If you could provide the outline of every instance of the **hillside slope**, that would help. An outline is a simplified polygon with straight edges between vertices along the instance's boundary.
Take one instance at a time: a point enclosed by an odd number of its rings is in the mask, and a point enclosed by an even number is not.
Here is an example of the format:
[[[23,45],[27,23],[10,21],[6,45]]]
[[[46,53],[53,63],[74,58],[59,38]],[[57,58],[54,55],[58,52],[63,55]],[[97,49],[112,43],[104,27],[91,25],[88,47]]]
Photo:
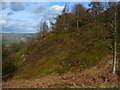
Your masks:
[[[96,65],[91,67],[91,68],[83,70],[80,73],[79,69],[75,70],[77,72],[70,71],[64,74],[60,75],[59,75],[55,73],[53,73],[47,76],[39,77],[33,79],[23,80],[18,80],[14,79],[10,81],[6,82],[3,83],[3,87],[6,88],[12,88],[10,87],[15,88],[60,88],[58,87],[65,88],[81,88],[86,87],[84,88],[90,87],[88,88],[93,87],[91,88],[99,87],[103,88],[107,87],[112,88],[112,87],[116,87],[120,86],[119,84],[118,77],[116,74],[114,76],[111,72],[112,66],[111,68],[112,64],[112,55],[108,55],[106,56],[99,61],[100,62],[96,63]]]
[[[85,69],[83,68],[88,68],[96,64],[97,60],[98,61],[106,55],[110,54],[111,52],[109,49],[107,44],[103,41],[102,36],[99,29],[102,26],[95,26],[97,27],[88,28],[84,27],[77,31],[71,32],[62,32],[57,34],[55,33],[51,33],[45,37],[39,40],[37,40],[29,46],[26,48],[25,48],[16,54],[14,56],[15,59],[14,64],[19,67],[18,68],[17,72],[15,73],[14,78],[22,78],[27,79],[32,78],[37,76],[41,76],[49,74],[53,72],[60,74],[64,73],[72,69],[78,68],[81,70]]]

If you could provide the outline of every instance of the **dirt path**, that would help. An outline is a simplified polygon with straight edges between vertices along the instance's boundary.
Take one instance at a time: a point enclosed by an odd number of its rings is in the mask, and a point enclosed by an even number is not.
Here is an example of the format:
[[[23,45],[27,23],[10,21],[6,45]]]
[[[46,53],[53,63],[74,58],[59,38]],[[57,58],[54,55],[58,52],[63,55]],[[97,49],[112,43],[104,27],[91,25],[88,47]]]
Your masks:
[[[101,60],[94,66],[88,69],[86,69],[82,71],[76,70],[76,72],[72,72],[72,71],[66,73],[62,75],[60,75],[53,73],[50,75],[43,77],[37,78],[26,80],[11,80],[3,83],[3,87],[6,88],[69,88],[67,87],[72,88],[86,87],[110,87],[114,86],[113,87],[118,85],[118,77],[117,75],[113,75],[111,72],[112,66],[111,68],[112,64],[112,57],[113,56],[109,55],[107,56]]]

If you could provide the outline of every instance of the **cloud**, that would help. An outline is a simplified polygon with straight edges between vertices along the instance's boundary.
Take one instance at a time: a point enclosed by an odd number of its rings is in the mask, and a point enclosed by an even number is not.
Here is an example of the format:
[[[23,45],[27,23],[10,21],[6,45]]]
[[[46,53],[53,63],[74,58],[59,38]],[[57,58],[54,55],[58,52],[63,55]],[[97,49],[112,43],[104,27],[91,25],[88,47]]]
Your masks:
[[[0,10],[3,10],[7,8],[8,6],[9,8],[9,2],[0,2]]]
[[[8,8],[6,7],[10,8],[3,11],[5,12],[4,14],[4,18],[6,19],[0,19],[0,25],[2,25],[2,30],[3,32],[16,33],[33,33],[37,32],[38,28],[38,24],[42,19],[46,19],[44,20],[49,21],[49,19],[51,19],[61,13],[62,9],[63,11],[64,6],[56,5],[49,7],[48,8],[47,4],[43,3],[32,3],[30,4],[29,2],[29,7],[26,2],[9,2],[9,6],[5,7]],[[34,19],[30,17],[33,17],[34,15]],[[22,12],[17,12],[20,11]],[[17,18],[20,17],[22,18]]]
[[[34,23],[28,23],[23,21],[19,22],[13,21],[15,20],[8,19],[7,20],[0,20],[1,21],[0,24],[1,26],[2,24],[2,30],[3,32],[14,33],[33,33],[37,32],[37,28],[38,24]]]
[[[34,15],[30,18],[36,19],[38,19],[42,18],[42,14],[48,9],[48,2],[38,2],[40,3],[36,3],[31,5],[30,4],[31,10],[28,11],[30,12]]]
[[[37,8],[33,9],[32,13],[35,15],[31,17],[34,19],[44,19],[48,20],[51,19],[61,13],[64,7],[65,6],[55,5],[48,8],[47,5],[47,3],[41,3],[37,6],[35,7]]]
[[[8,15],[13,15],[15,13],[11,11],[8,13],[6,14]]]
[[[38,14],[42,13],[46,8],[47,10],[47,3],[42,3],[36,7],[33,12]]]
[[[6,25],[7,23],[8,22],[4,19],[0,19],[0,25],[3,26],[1,25]]]
[[[51,19],[59,14],[61,14],[62,10],[63,10],[64,6],[63,6],[56,5],[52,6],[46,10],[43,14],[43,17],[46,19]]]
[[[25,9],[27,4],[26,2],[11,2],[10,5],[11,10],[16,11],[20,11]]]
[[[29,5],[28,2],[0,2],[0,10],[5,10],[3,9],[9,8],[13,11],[19,11],[23,10]]]

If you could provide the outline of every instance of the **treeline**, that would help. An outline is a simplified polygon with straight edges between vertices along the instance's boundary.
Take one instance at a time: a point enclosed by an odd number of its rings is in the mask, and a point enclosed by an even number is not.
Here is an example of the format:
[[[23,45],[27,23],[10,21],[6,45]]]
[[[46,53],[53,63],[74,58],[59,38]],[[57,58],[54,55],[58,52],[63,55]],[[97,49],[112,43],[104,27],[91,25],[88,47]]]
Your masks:
[[[88,8],[85,7],[81,4],[76,4],[71,8],[70,9],[68,5],[65,5],[63,9],[61,14],[56,17],[52,17],[55,19],[52,21],[50,21],[51,26],[49,29],[48,24],[45,20],[44,20],[40,22],[37,35],[38,38],[42,38],[43,36],[47,35],[47,33],[51,31],[56,33],[65,32],[72,32],[77,30],[81,30],[81,27],[85,26],[88,27],[93,27],[95,25],[102,24],[107,30],[109,25],[109,28],[111,28],[111,25],[109,24],[115,24],[113,23],[118,22],[119,15],[118,11],[120,10],[118,9],[120,4],[119,2],[91,2],[88,6],[90,7]],[[116,22],[115,19],[115,11],[116,13]],[[113,26],[114,28],[114,25]]]
[[[63,10],[61,15],[59,15],[55,18],[54,18],[56,22],[55,23],[51,22],[52,27],[52,31],[60,31],[60,32],[69,30],[70,31],[74,31],[78,29],[80,30],[81,27],[89,24],[93,25],[97,24],[102,21],[103,23],[104,21],[104,24],[108,22],[112,23],[112,21],[114,21],[115,6],[118,7],[115,5],[118,5],[118,3],[104,2],[105,3],[101,2],[92,2],[89,4],[89,8],[84,7],[82,4],[77,4],[73,6],[72,10],[69,10],[69,6],[67,5],[66,4]]]
[[[96,25],[100,25],[99,29],[102,31],[98,33],[102,34],[101,35],[101,40],[109,45],[111,52],[112,50],[113,58],[113,66],[112,73],[114,74],[116,73],[116,69],[117,57],[120,47],[120,28],[119,24],[120,18],[119,19],[120,11],[120,2],[92,2],[89,4],[89,8],[84,7],[82,4],[78,4],[74,5],[74,7],[70,10],[68,5],[65,5],[64,10],[63,8],[62,14],[61,14],[54,18],[55,19],[55,23],[51,22],[52,33],[53,32],[57,34],[58,33],[69,32],[73,32],[77,30],[82,30],[83,26],[85,31],[85,28],[94,27]]]

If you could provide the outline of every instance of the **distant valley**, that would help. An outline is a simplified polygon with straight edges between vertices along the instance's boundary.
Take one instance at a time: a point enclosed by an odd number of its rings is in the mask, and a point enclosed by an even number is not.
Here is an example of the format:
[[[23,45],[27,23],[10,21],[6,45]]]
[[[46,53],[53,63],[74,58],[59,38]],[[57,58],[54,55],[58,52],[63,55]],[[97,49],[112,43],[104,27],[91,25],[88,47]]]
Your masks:
[[[2,33],[2,43],[5,44],[9,44],[22,42],[26,42],[27,40],[34,39],[35,38],[35,34],[23,34],[9,33]]]

